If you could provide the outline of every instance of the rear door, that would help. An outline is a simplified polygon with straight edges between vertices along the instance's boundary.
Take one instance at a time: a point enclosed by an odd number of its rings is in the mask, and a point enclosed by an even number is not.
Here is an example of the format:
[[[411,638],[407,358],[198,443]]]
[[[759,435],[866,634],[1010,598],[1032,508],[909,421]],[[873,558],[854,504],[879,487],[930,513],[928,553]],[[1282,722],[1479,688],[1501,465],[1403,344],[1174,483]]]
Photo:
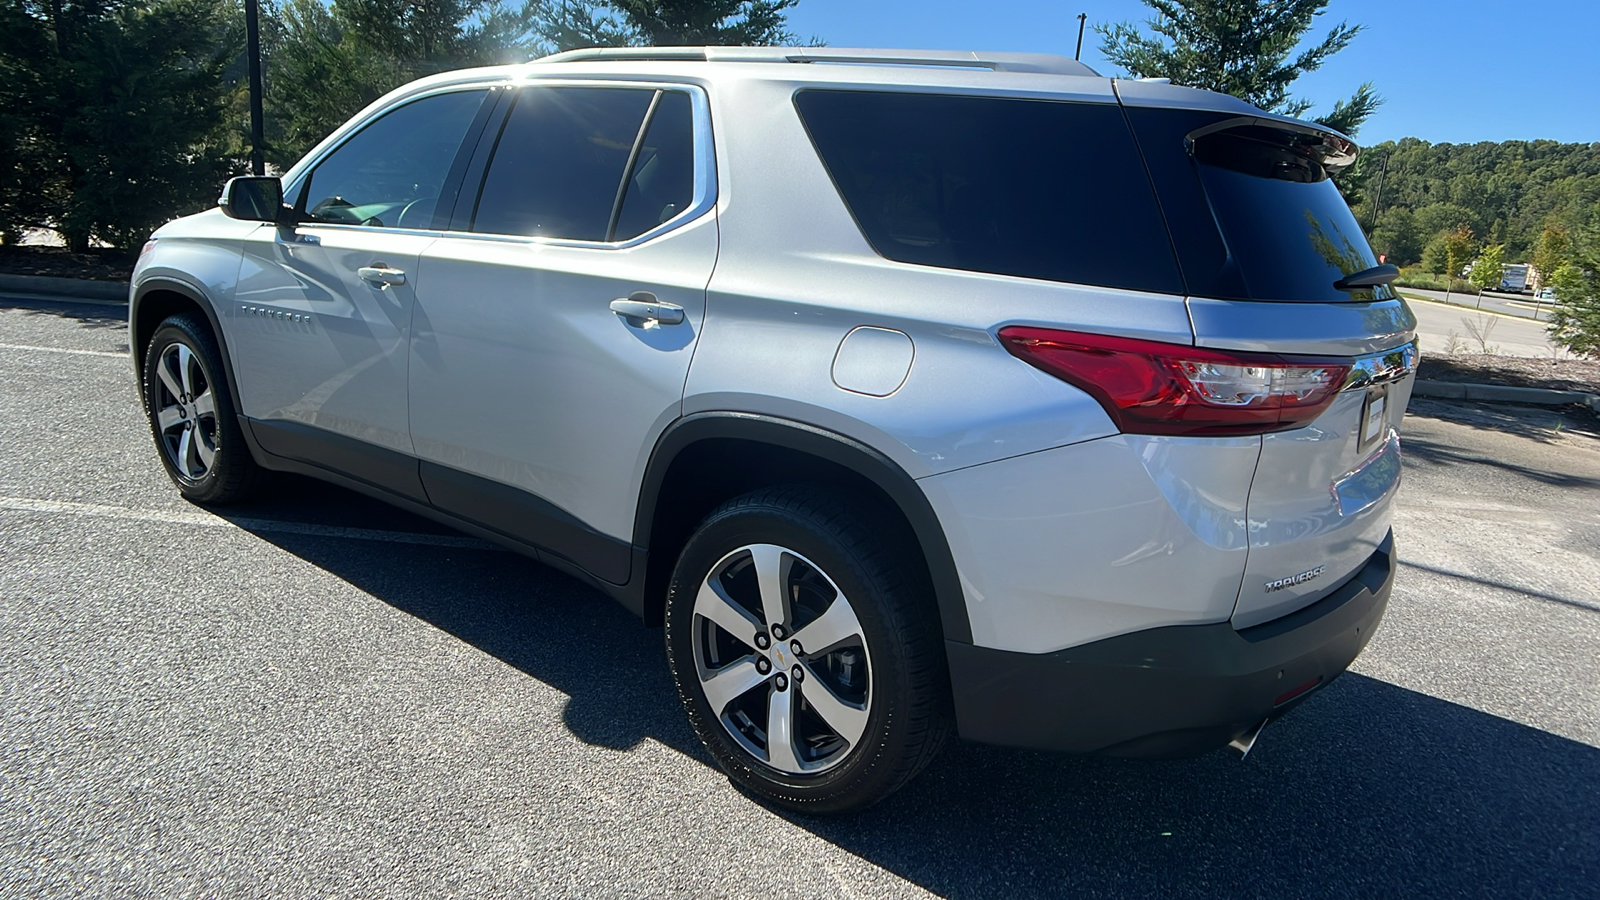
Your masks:
[[[520,89],[493,147],[475,202],[458,204],[452,231],[423,252],[410,365],[411,432],[429,497],[437,505],[541,548],[611,583],[628,581],[638,484],[655,438],[680,412],[684,381],[702,324],[706,287],[718,251],[709,120],[704,94],[687,86],[541,84]]]
[[[1333,285],[1345,276],[1378,265],[1361,230],[1330,176],[1353,159],[1354,147],[1338,136],[1275,120],[1218,112],[1140,106],[1137,92],[1175,89],[1135,87],[1122,94],[1166,213],[1186,284],[1197,346],[1345,360],[1351,367],[1344,390],[1327,410],[1307,427],[1265,435],[1246,507],[1250,551],[1233,621],[1240,629],[1285,615],[1320,599],[1358,570],[1385,543],[1400,475],[1399,426],[1409,395],[1415,359],[1415,318],[1388,285],[1343,291]]]

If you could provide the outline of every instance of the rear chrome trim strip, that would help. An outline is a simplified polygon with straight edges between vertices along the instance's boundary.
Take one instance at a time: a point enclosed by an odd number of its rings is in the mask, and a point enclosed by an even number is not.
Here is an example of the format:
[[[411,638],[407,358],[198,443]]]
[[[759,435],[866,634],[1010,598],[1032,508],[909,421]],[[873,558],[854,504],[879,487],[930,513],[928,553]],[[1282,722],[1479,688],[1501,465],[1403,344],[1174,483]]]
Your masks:
[[[1398,348],[1354,359],[1342,391],[1356,390],[1400,380],[1415,371],[1418,358],[1418,342],[1414,340]]]

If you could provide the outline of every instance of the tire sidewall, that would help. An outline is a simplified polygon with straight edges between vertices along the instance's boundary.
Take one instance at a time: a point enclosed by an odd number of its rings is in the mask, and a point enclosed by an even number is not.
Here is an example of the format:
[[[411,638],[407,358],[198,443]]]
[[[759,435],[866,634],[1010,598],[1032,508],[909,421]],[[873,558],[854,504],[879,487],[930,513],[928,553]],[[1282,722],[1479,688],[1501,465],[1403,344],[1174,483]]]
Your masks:
[[[841,539],[791,511],[772,507],[750,506],[714,513],[684,547],[669,587],[665,624],[668,661],[692,725],[703,744],[735,781],[760,793],[777,795],[790,802],[825,807],[869,787],[885,758],[894,758],[896,732],[910,688],[903,675],[904,649],[884,616],[883,587],[870,583],[869,568]],[[850,601],[868,647],[871,705],[862,740],[842,763],[815,775],[791,775],[766,766],[733,740],[703,695],[694,654],[693,600],[711,568],[739,547],[761,543],[776,544],[807,558],[824,572]]]
[[[164,320],[156,329],[145,353],[142,388],[145,411],[159,459],[168,475],[185,498],[200,503],[212,502],[221,498],[227,490],[231,469],[238,464],[235,458],[238,453],[249,452],[241,444],[228,385],[214,341],[189,316],[181,315]],[[213,394],[217,426],[215,433],[216,451],[213,462],[204,475],[197,479],[188,477],[175,466],[167,451],[158,420],[162,386],[157,371],[162,356],[168,348],[180,342],[196,355]]]

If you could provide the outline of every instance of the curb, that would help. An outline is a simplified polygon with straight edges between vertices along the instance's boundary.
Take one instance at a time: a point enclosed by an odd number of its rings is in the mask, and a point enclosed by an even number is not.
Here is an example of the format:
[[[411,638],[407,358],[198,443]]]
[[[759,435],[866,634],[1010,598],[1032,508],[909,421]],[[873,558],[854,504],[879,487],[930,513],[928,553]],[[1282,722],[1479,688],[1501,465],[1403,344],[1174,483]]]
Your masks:
[[[0,292],[31,294],[90,301],[127,303],[129,294],[129,283],[59,277],[0,274]]]
[[[1418,380],[1414,382],[1412,396],[1545,406],[1584,405],[1600,413],[1600,394],[1571,391],[1472,383],[1462,383]]]

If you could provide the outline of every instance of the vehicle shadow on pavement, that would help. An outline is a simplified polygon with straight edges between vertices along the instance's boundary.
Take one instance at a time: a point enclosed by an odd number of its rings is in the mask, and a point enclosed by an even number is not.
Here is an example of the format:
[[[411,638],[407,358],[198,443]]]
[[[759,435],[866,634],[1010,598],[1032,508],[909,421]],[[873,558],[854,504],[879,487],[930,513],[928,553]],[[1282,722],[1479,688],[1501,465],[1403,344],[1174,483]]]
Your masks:
[[[1349,674],[1264,733],[1248,760],[1226,750],[1188,761],[1148,761],[1068,757],[954,743],[929,770],[887,801],[854,817],[821,819],[778,813],[803,828],[937,894],[959,897],[1058,895],[1187,896],[1586,895],[1600,882],[1600,749],[1363,676]],[[643,629],[620,605],[552,570],[507,552],[345,540],[260,530],[258,536],[568,695],[565,725],[585,743],[626,750],[648,737],[711,765],[686,725],[666,671],[659,631]],[[246,521],[274,514],[281,503],[326,522],[384,530],[435,531],[439,528],[338,489],[295,480],[272,501],[229,511]]]
[[[1600,437],[1600,416],[1576,406],[1557,407],[1525,406],[1413,397],[1407,407],[1406,415],[1452,421],[1482,430],[1498,431],[1546,443],[1558,441],[1566,432]],[[1408,430],[1402,425],[1402,440],[1409,448]]]
[[[1420,437],[1404,437],[1402,443],[1407,465],[1421,463],[1440,466],[1459,465],[1480,465],[1494,468],[1551,486],[1567,488],[1600,488],[1600,479],[1591,477],[1539,469],[1461,449]]]

